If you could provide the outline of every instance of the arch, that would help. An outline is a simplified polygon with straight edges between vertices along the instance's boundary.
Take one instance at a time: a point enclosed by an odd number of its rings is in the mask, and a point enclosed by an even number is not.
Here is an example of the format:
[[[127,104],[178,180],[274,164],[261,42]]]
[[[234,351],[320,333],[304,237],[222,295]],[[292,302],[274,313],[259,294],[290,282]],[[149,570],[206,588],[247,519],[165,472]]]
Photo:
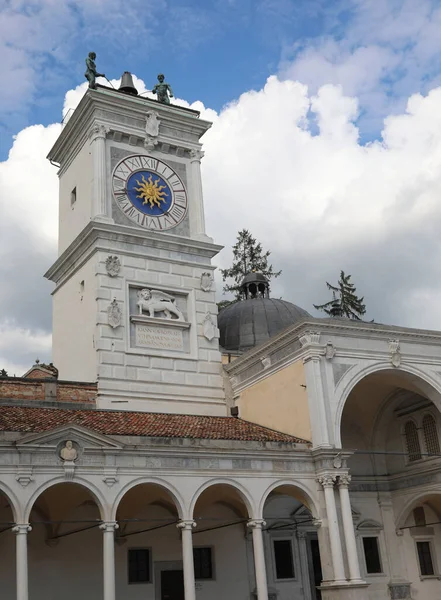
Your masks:
[[[296,488],[301,492],[299,500],[313,513],[315,518],[319,518],[320,513],[319,506],[319,502],[313,498],[310,492],[304,485],[297,481],[289,480],[278,480],[267,487],[259,503],[259,514],[258,518],[262,518],[264,507],[269,495],[278,488],[287,486]]]
[[[172,485],[170,483],[159,478],[146,478],[140,477],[125,485],[119,493],[114,502],[112,507],[110,520],[115,521],[118,509],[121,502],[125,495],[131,490],[138,486],[146,484],[151,484],[156,485],[166,490],[172,498],[174,502],[180,519],[184,519],[185,511],[185,504],[181,495],[177,489]]]
[[[254,503],[252,498],[249,494],[247,489],[243,485],[236,481],[231,479],[217,478],[208,481],[201,485],[194,494],[191,501],[188,513],[190,519],[194,518],[194,511],[197,501],[206,490],[216,485],[224,485],[234,489],[239,495],[244,503],[248,513],[249,518],[257,518],[256,515]]]
[[[26,504],[24,512],[24,522],[28,522],[34,504],[43,493],[50,488],[60,484],[71,484],[78,485],[86,489],[93,497],[99,510],[100,516],[103,521],[109,521],[106,501],[100,490],[92,483],[80,477],[75,477],[75,481],[68,481],[62,476],[53,479],[41,485],[33,494]]]
[[[338,403],[335,414],[334,421],[334,438],[336,447],[341,447],[341,424],[343,412],[347,400],[350,394],[358,383],[370,375],[383,372],[390,371],[391,373],[407,375],[418,379],[418,382],[421,387],[421,392],[425,394],[429,400],[431,400],[441,414],[441,383],[436,381],[434,377],[418,368],[413,365],[407,365],[396,368],[391,366],[390,362],[380,361],[365,366],[358,370],[350,369],[338,382],[334,392],[334,397],[338,398]]]
[[[424,503],[427,498],[431,496],[439,496],[441,501],[441,489],[439,488],[436,489],[428,488],[423,491],[416,492],[405,504],[400,511],[396,519],[396,529],[402,528],[405,524],[410,512],[414,506],[420,503]]]
[[[10,505],[14,521],[17,523],[26,522],[22,517],[23,513],[22,508],[16,495],[4,482],[0,482],[0,492],[8,501]]]

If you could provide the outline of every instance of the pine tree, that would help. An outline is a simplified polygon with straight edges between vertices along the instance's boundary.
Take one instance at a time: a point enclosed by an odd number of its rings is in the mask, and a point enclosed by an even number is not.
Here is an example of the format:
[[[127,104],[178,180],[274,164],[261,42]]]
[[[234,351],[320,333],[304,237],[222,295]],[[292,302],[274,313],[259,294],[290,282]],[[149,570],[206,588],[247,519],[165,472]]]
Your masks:
[[[352,275],[345,275],[344,271],[341,271],[339,281],[335,287],[326,281],[327,288],[333,292],[333,299],[330,301],[321,305],[313,305],[317,310],[321,310],[331,316],[343,316],[358,320],[366,313],[366,307],[363,303],[364,297],[359,298],[356,294],[356,289],[354,284],[350,280]]]
[[[273,277],[278,277],[282,271],[275,272],[272,265],[267,263],[270,255],[270,251],[264,252],[260,243],[258,243],[248,230],[244,229],[238,232],[237,241],[233,248],[233,263],[231,267],[227,269],[220,269],[224,282],[228,279],[233,279],[233,283],[227,284],[223,287],[224,292],[233,292],[235,296],[236,301],[241,299],[240,294],[240,285],[245,275],[253,271],[262,273],[269,281]],[[224,301],[219,304],[225,304],[229,301]]]

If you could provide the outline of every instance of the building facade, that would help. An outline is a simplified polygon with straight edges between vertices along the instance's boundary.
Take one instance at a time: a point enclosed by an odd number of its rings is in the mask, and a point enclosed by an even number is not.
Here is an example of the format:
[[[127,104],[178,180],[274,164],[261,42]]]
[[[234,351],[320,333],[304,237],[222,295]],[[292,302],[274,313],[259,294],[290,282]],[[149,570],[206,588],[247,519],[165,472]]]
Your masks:
[[[4,597],[20,600],[91,599],[116,600],[201,600],[224,599],[288,600],[419,599],[441,598],[441,482],[439,437],[441,400],[441,333],[336,319],[315,319],[290,303],[270,299],[260,277],[246,279],[247,299],[217,320],[212,259],[221,249],[205,232],[201,176],[202,136],[210,126],[194,111],[99,87],[86,93],[48,156],[59,168],[60,200],[59,258],[46,274],[53,282],[53,366],[35,365],[23,378],[0,377],[0,584]]]

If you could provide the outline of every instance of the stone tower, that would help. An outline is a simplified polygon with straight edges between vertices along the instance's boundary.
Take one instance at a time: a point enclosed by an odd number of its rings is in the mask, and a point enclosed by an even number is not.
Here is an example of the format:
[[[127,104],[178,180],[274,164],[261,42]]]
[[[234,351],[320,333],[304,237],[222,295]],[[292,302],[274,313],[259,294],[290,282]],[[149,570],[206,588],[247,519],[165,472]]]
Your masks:
[[[199,414],[226,415],[222,382],[213,276],[211,260],[221,249],[205,232],[200,162],[203,155],[200,139],[212,124],[199,118],[197,111],[161,103],[103,87],[88,90],[47,157],[59,165],[59,257],[45,276],[55,283],[53,295],[53,360],[63,380],[98,381],[98,407],[105,408]]]

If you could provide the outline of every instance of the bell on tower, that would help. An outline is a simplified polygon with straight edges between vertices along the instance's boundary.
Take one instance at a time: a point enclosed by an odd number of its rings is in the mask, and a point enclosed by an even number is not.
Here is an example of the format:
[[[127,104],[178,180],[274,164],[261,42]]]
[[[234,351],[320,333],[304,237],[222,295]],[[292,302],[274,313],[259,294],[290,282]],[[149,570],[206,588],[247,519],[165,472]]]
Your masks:
[[[135,87],[133,81],[132,75],[129,71],[125,71],[122,76],[121,79],[121,83],[119,89],[119,91],[132,95],[137,96],[138,92]]]

